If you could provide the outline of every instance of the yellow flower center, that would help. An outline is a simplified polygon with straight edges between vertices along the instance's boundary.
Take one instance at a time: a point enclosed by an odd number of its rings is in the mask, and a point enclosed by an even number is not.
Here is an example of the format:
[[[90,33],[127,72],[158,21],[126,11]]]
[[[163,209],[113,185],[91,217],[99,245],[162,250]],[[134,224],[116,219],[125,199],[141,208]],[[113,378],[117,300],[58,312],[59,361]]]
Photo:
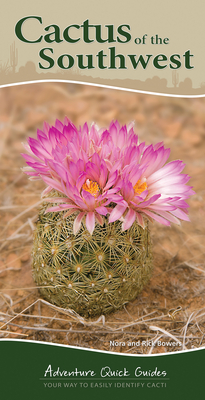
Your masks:
[[[89,192],[92,196],[97,197],[99,193],[99,189],[100,190],[98,185],[97,182],[94,182],[88,179],[87,179],[85,183],[82,185],[84,186],[82,186],[85,191]]]
[[[147,185],[146,182],[141,183],[141,180],[138,180],[134,187],[133,187],[136,194],[140,194],[145,190],[147,189]]]

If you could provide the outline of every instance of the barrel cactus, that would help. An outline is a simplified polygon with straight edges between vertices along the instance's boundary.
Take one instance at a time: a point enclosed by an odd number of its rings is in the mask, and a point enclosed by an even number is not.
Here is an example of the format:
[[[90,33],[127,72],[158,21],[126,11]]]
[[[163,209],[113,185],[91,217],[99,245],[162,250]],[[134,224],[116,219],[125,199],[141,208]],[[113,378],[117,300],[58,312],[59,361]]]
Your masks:
[[[165,164],[171,151],[164,148],[163,142],[148,146],[138,141],[138,137],[134,131],[132,124],[120,127],[118,122],[112,122],[108,130],[98,128],[93,124],[89,130],[87,123],[78,130],[66,117],[63,125],[58,119],[52,128],[45,122],[43,131],[38,130],[37,139],[29,138],[25,147],[29,154],[23,154],[28,166],[23,169],[33,179],[41,179],[48,185],[42,194],[42,202],[34,236],[33,257],[33,276],[43,296],[52,303],[64,308],[70,308],[84,316],[91,316],[116,310],[129,301],[135,298],[149,279],[152,271],[152,261],[148,222],[154,220],[169,226],[171,221],[180,225],[180,219],[188,221],[187,204],[185,200],[194,193],[191,187],[186,185],[190,176],[181,173],[185,164],[178,160]]]

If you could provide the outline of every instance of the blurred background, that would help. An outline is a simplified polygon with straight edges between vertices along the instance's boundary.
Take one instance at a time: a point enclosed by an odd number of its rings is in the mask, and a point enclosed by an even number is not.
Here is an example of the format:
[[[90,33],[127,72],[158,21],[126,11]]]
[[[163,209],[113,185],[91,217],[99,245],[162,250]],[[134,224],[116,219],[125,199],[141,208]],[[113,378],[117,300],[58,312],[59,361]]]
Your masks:
[[[205,265],[204,261],[205,245],[204,235],[205,227],[205,98],[176,98],[136,93],[71,83],[53,83],[47,82],[13,86],[0,89],[0,337],[19,338],[54,342],[106,350],[139,353],[176,351],[205,345]],[[171,148],[170,160],[181,159],[187,164],[183,172],[191,176],[190,184],[196,193],[188,202],[190,206],[190,223],[183,222],[181,226],[164,227],[155,222],[150,228],[152,234],[154,267],[152,279],[135,301],[129,303],[121,310],[97,321],[87,320],[82,324],[76,315],[58,309],[40,300],[39,294],[32,277],[31,249],[41,192],[45,187],[42,181],[29,181],[27,176],[20,171],[25,162],[20,153],[25,151],[22,145],[29,136],[36,137],[37,128],[42,129],[44,120],[53,125],[56,118],[63,120],[66,115],[77,127],[87,121],[89,125],[94,121],[100,127],[108,127],[111,121],[116,119],[123,125],[135,120],[135,128],[140,140],[149,144],[164,141],[165,146]],[[128,341],[149,340],[175,340],[178,344],[174,346],[128,346]],[[125,341],[125,346],[110,346],[112,340]]]

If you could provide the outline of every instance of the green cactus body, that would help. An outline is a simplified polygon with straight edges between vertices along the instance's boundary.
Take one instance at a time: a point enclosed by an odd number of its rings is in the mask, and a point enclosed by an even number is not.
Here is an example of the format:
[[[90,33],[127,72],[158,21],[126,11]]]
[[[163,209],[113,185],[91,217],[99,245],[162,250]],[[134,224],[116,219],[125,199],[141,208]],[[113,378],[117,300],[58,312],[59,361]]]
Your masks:
[[[34,236],[33,259],[33,275],[43,297],[52,303],[63,308],[69,308],[86,317],[107,313],[118,309],[138,295],[150,277],[152,269],[152,259],[150,253],[150,240],[148,226],[144,230],[135,222],[129,230],[122,232],[120,220],[109,224],[107,217],[103,226],[96,224],[92,237],[83,223],[79,232],[74,236],[73,231],[73,222],[76,214],[63,219],[65,211],[44,213],[49,204],[44,203],[40,211]]]

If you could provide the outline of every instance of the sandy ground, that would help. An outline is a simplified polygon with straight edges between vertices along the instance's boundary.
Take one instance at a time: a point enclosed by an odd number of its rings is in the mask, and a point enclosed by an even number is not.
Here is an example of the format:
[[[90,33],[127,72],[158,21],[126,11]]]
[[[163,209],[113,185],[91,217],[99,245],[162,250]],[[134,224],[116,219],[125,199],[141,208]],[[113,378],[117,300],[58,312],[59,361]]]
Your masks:
[[[184,99],[134,93],[67,83],[51,83],[47,82],[9,87],[0,89],[0,338],[18,338],[45,341],[127,353],[160,353],[201,347],[205,345],[205,266],[204,262],[205,180],[205,98]],[[140,139],[148,144],[163,141],[167,147],[171,147],[171,159],[182,159],[186,164],[184,172],[191,176],[190,182],[196,193],[189,201],[191,222],[168,228],[155,223],[151,227],[153,245],[154,267],[152,279],[139,296],[119,311],[103,317],[86,320],[68,310],[59,309],[41,299],[32,277],[32,268],[31,253],[33,231],[37,217],[40,194],[45,186],[41,181],[31,182],[20,170],[26,164],[20,154],[23,150],[22,142],[29,136],[35,137],[37,128],[41,129],[44,119],[52,125],[56,118],[63,120],[66,115],[78,126],[86,121],[90,122],[95,121],[99,126],[106,127],[115,118],[122,124],[135,120]]]

